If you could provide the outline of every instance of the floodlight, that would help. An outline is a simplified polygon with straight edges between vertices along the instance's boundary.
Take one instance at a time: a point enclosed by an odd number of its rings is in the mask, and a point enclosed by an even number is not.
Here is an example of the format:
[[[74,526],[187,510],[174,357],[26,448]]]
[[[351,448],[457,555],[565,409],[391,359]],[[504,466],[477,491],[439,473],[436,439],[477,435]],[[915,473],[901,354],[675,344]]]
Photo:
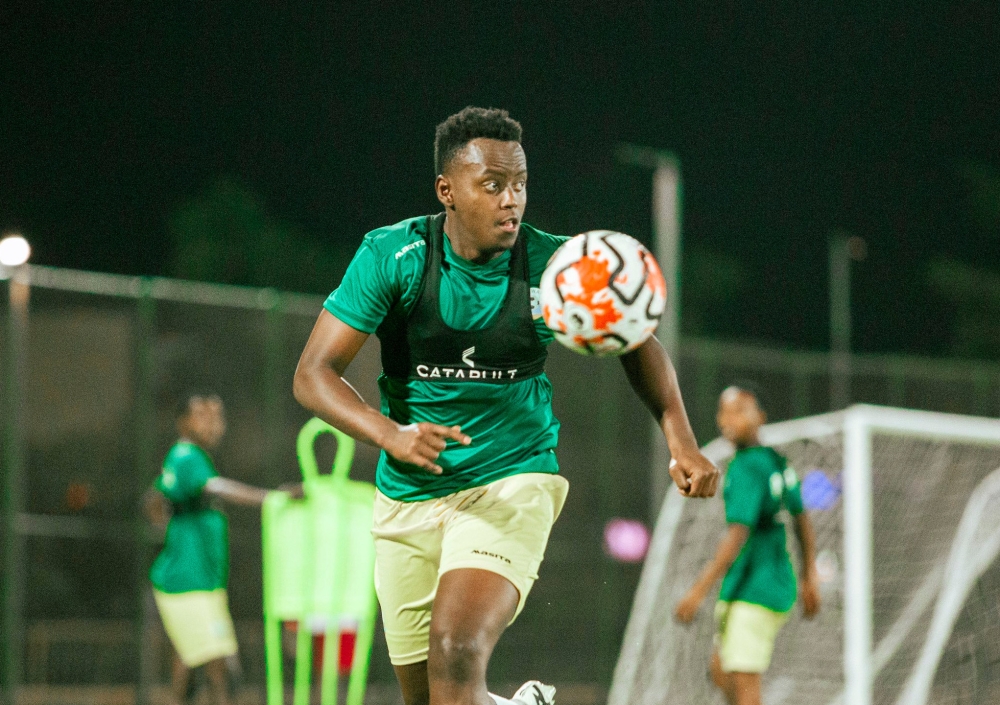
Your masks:
[[[11,235],[0,239],[0,265],[8,267],[14,267],[22,265],[27,262],[31,253],[31,249],[27,240],[23,237],[19,235]]]

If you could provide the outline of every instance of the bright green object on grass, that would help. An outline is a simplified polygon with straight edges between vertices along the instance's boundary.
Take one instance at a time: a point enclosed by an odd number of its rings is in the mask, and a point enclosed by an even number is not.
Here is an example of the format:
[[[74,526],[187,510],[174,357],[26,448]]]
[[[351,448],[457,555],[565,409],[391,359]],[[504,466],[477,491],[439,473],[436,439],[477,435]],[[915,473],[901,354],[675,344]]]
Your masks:
[[[357,624],[357,637],[347,696],[347,705],[362,705],[366,685],[377,607],[374,586],[374,545],[371,533],[375,486],[347,478],[354,453],[354,440],[316,417],[305,424],[298,436],[297,453],[303,476],[304,500],[293,500],[286,492],[270,493],[262,509],[265,644],[268,705],[282,705],[283,699],[281,632],[282,622],[297,621],[294,705],[309,705],[312,664],[312,634],[325,634],[320,691],[321,705],[336,704],[341,624]],[[319,475],[314,448],[314,441],[325,432],[337,437],[337,448],[332,474]]]

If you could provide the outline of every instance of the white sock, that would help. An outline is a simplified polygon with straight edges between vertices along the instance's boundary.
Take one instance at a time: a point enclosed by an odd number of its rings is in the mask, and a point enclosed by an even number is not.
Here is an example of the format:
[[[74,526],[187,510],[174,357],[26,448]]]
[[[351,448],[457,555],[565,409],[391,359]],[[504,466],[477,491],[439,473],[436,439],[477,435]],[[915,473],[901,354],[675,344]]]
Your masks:
[[[494,694],[492,693],[488,693],[493,700],[495,701],[496,705],[516,705],[513,701]]]

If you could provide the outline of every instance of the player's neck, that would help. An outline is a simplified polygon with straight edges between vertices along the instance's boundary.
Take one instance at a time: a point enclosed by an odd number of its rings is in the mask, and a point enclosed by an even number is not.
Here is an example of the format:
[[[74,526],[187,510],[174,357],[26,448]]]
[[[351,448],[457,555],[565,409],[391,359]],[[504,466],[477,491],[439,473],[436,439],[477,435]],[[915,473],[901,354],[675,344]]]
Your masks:
[[[444,235],[450,242],[452,251],[458,256],[475,264],[485,264],[502,253],[504,249],[490,249],[484,250],[473,244],[476,240],[465,231],[459,221],[448,213],[443,228]]]
[[[192,434],[181,434],[178,439],[178,443],[185,443],[197,446],[198,447],[207,452],[208,448],[207,444]]]
[[[758,447],[762,445],[760,441],[759,436],[755,433],[752,437],[738,441],[734,444],[738,450],[744,450],[755,447]]]

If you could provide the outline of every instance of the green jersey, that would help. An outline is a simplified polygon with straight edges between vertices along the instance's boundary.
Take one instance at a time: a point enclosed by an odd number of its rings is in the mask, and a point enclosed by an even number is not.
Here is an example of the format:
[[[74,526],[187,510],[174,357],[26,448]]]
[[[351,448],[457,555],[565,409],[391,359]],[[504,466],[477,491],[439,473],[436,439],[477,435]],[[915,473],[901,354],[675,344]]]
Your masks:
[[[797,592],[794,571],[787,551],[785,530],[777,515],[783,506],[793,515],[802,514],[803,507],[798,477],[782,456],[769,447],[756,446],[739,450],[729,464],[725,478],[724,495],[727,522],[745,525],[751,530],[746,543],[724,578],[719,600],[754,603],[778,612],[789,611],[794,604]]]
[[[436,477],[421,469],[401,463],[382,451],[376,473],[376,485],[384,495],[400,501],[416,501],[439,497],[516,474],[533,472],[556,473],[558,469],[555,453],[559,424],[551,412],[552,385],[544,374],[505,384],[477,383],[452,384],[432,379],[403,379],[382,374],[379,379],[382,413],[404,423],[429,422],[446,426],[459,425],[473,441],[468,447],[450,441],[437,460],[444,473]],[[368,233],[339,285],[324,304],[326,309],[344,323],[364,333],[375,333],[391,311],[408,312],[415,303],[423,277],[426,255],[427,219],[420,216]],[[511,253],[506,252],[481,265],[457,256],[445,235],[439,299],[441,316],[447,325],[458,330],[479,330],[489,326],[500,310],[508,290]],[[519,238],[526,238],[532,314],[536,333],[542,345],[548,345],[554,337],[542,320],[537,286],[549,257],[567,238],[550,235],[522,223]]]
[[[162,471],[154,485],[173,505],[173,513],[167,528],[164,547],[154,562],[150,572],[151,581],[158,590],[169,593],[213,590],[226,587],[228,579],[228,530],[226,517],[220,512],[210,507],[203,490],[208,480],[217,475],[208,454],[194,443],[180,441],[171,448],[164,461]]]

